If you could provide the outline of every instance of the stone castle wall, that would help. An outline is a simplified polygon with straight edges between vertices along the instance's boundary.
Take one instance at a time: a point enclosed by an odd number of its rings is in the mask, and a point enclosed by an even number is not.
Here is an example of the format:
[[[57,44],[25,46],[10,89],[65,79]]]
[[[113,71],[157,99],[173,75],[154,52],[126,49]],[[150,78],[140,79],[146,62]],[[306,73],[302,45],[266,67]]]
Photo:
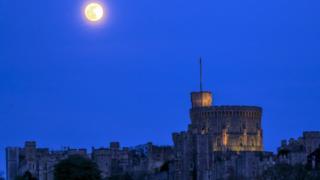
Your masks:
[[[127,148],[120,148],[120,144],[117,142],[112,142],[108,148],[99,148],[97,149],[93,148],[91,154],[88,153],[86,149],[72,149],[68,148],[58,151],[51,151],[47,148],[40,148],[36,147],[36,142],[30,141],[25,143],[25,147],[10,147],[6,148],[7,176],[7,180],[15,180],[16,176],[21,176],[28,172],[29,172],[39,180],[54,180],[54,166],[62,160],[67,158],[72,155],[79,155],[86,158],[92,159],[97,164],[103,178],[124,173],[132,173],[141,172],[148,173],[153,170],[159,168],[166,162],[173,159],[173,152],[171,146],[156,146],[151,143],[142,146],[145,148],[141,150],[134,148],[131,149]]]

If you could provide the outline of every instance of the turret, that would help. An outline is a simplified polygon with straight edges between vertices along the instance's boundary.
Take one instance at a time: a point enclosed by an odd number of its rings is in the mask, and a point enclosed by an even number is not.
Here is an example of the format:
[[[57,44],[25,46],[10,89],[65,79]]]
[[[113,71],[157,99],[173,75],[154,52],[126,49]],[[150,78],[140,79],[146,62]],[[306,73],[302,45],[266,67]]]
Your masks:
[[[207,107],[211,107],[213,102],[212,95],[212,93],[208,91],[204,91],[200,92],[192,92],[191,95],[192,108]]]

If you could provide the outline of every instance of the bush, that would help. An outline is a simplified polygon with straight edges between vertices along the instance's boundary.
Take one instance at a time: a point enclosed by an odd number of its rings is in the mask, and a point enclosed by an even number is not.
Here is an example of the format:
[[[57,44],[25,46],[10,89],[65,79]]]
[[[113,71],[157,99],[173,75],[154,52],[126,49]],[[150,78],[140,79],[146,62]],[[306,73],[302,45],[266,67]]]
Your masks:
[[[54,179],[57,180],[101,180],[101,178],[100,171],[95,163],[89,159],[81,156],[70,156],[70,157],[66,159],[61,161],[55,166],[54,175]]]

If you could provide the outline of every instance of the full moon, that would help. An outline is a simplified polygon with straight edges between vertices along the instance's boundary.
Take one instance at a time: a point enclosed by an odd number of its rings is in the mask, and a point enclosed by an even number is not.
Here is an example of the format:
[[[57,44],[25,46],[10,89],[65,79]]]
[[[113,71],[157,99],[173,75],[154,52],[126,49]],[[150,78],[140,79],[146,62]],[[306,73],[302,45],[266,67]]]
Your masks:
[[[85,9],[85,15],[88,20],[93,22],[97,22],[97,21],[101,20],[101,19],[104,15],[104,10],[102,6],[103,5],[101,5],[97,3],[91,3],[87,5]]]

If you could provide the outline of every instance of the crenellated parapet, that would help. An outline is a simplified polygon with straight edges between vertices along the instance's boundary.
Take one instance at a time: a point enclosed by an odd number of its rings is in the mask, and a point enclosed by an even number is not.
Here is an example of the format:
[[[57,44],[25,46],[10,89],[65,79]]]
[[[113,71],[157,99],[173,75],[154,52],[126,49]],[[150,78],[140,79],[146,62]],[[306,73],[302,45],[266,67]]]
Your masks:
[[[50,150],[47,148],[40,148],[36,146],[36,142],[32,141],[27,141],[24,147],[6,147],[7,177],[8,180],[15,180],[17,176],[21,176],[28,172],[32,174],[32,176],[40,180],[54,180],[54,168],[57,163],[71,156],[76,155],[90,159],[97,164],[103,178],[124,173],[142,173],[140,172],[149,173],[160,168],[165,163],[172,160],[174,155],[172,146],[158,146],[151,143],[144,144],[133,148],[125,147],[121,147],[119,142],[111,142],[109,147],[93,148],[90,153],[85,148],[76,149],[67,147],[60,150]]]

